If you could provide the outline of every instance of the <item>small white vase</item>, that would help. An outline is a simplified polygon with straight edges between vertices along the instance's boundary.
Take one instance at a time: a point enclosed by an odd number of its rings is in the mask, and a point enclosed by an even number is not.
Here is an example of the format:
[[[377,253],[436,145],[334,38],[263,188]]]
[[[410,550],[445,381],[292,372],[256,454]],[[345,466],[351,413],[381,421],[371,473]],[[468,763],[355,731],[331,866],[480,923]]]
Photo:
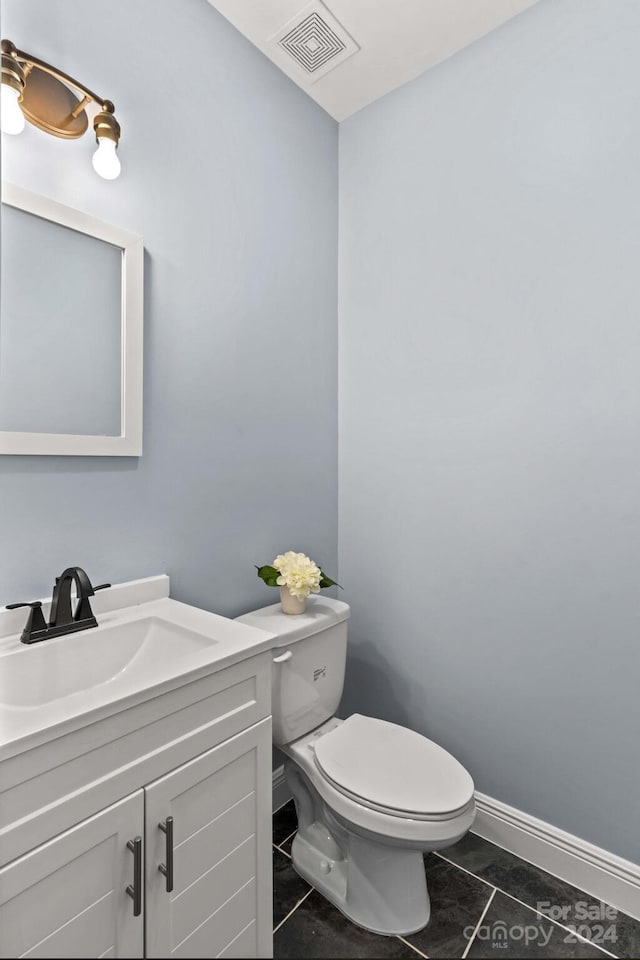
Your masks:
[[[298,615],[304,613],[306,608],[306,598],[302,599],[299,599],[293,596],[287,586],[281,586],[280,588],[281,605],[283,613],[290,615]]]

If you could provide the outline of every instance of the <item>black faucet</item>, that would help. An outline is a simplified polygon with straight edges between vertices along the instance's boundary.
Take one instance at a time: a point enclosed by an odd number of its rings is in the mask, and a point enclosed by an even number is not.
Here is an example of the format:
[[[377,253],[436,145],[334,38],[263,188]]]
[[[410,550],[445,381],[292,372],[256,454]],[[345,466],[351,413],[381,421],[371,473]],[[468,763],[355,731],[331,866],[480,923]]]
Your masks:
[[[21,607],[30,607],[30,613],[21,636],[21,642],[28,644],[98,626],[90,604],[90,598],[98,590],[110,587],[108,583],[93,587],[86,572],[81,567],[69,567],[56,579],[52,597],[49,624],[45,622],[40,601],[7,605],[7,609],[15,609]],[[74,581],[76,585],[77,603],[75,612],[72,611],[71,590]]]

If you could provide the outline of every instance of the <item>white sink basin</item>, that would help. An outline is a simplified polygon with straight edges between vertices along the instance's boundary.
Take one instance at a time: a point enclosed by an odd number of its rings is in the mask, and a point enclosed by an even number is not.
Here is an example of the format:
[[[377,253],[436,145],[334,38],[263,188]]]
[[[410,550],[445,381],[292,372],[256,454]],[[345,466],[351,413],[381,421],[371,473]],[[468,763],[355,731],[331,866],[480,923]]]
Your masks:
[[[131,687],[138,681],[145,683],[176,668],[193,654],[211,647],[218,642],[155,616],[143,619],[108,624],[93,637],[86,631],[29,646],[23,645],[0,659],[0,705],[17,707],[36,707],[79,693],[95,692],[96,687],[111,685],[115,688]]]
[[[99,627],[29,645],[20,643],[19,635],[9,637],[0,644],[0,759],[18,741],[36,733],[42,741],[54,735],[53,729],[71,721],[76,727],[92,720],[97,711],[108,713],[132,704],[266,650],[272,645],[273,637],[265,631],[165,598],[97,614]]]

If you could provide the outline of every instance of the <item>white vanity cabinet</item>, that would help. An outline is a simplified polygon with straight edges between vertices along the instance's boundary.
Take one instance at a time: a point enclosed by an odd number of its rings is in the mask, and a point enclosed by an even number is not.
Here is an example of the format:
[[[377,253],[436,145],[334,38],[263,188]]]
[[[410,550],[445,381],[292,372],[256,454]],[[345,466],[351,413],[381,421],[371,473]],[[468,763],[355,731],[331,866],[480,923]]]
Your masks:
[[[0,770],[0,957],[271,957],[271,764],[270,655],[262,653],[105,717],[4,760]]]

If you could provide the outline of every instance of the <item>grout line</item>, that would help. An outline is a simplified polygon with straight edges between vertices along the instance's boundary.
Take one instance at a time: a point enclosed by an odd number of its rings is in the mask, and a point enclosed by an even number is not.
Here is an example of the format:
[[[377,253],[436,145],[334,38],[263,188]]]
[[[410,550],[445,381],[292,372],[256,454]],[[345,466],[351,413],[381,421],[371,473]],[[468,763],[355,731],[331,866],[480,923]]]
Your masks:
[[[466,959],[472,944],[475,939],[485,917],[492,903],[498,888],[494,888],[491,893],[483,911],[474,929],[471,937],[468,942],[462,955],[462,960]]]
[[[291,796],[289,799],[279,806],[276,810],[272,810],[272,816],[273,816],[278,812],[281,810],[290,803],[293,799]]]
[[[435,851],[432,851],[435,856],[447,863],[459,869],[485,884],[492,887],[497,891],[533,912],[539,917],[546,920],[569,933],[581,942],[585,943],[595,948],[607,956],[617,960],[617,955],[612,953],[605,948],[583,936],[556,920],[540,912],[534,907],[505,890],[492,884],[488,881]]]
[[[539,912],[535,908],[516,897],[499,888],[497,888],[502,894],[513,900],[532,912],[538,917],[553,924],[573,936],[580,942],[590,945],[607,956],[617,960],[616,955],[610,952],[603,947],[589,939],[581,935],[576,931],[553,919],[545,914]]]
[[[290,859],[292,859],[290,854],[277,845],[277,844],[273,843],[273,847],[281,853],[286,857]]]
[[[315,890],[312,886],[292,909],[278,925],[273,929],[274,935],[291,916],[310,894]]]
[[[292,859],[291,854],[284,850],[281,845],[285,843],[295,836],[297,832],[297,827],[291,834],[286,837],[279,843],[272,841],[273,846],[280,852],[286,856],[290,859]]]
[[[281,841],[278,845],[286,843],[286,842],[294,837],[297,832],[297,827],[293,830],[291,834],[290,834]]]
[[[422,952],[416,947],[402,936],[395,937],[404,944],[409,947],[419,956],[426,959],[424,960],[429,960],[428,956]]]
[[[493,889],[497,889],[501,892],[505,892],[493,884],[462,866],[447,858],[435,851],[431,851],[432,854],[445,862],[459,869]]]

